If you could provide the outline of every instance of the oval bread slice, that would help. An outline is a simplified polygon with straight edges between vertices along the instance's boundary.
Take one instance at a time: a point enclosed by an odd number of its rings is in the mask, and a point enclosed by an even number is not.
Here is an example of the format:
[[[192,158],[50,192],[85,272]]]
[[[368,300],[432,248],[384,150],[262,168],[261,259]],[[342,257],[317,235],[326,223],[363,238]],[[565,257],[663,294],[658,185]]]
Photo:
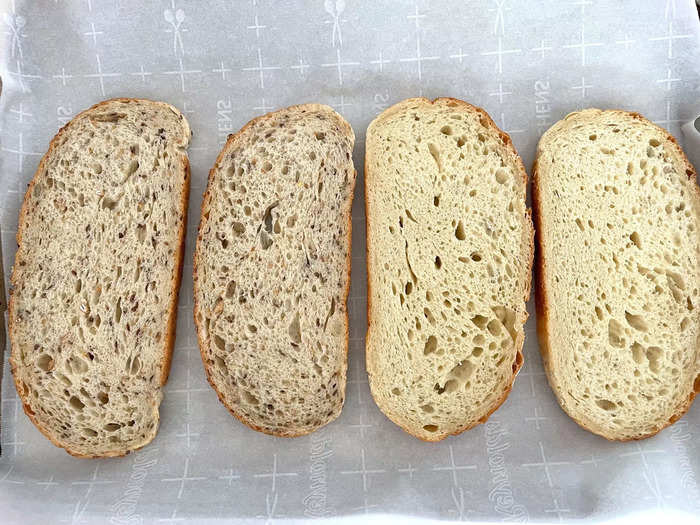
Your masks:
[[[590,109],[570,114],[547,131],[540,140],[534,173],[533,198],[538,235],[538,261],[537,312],[539,340],[549,382],[563,409],[584,428],[612,440],[640,439],[651,436],[683,415],[700,387],[700,313],[699,302],[700,198],[694,170],[671,135],[636,113]]]
[[[352,156],[354,134],[349,124],[328,106],[308,104],[290,107],[255,119],[229,138],[210,173],[203,203],[194,263],[195,319],[201,352],[208,380],[226,407],[245,424],[260,432],[287,437],[304,435],[337,418],[343,406],[346,380],[348,335],[347,297],[349,286],[351,231],[351,208],[355,178]]]
[[[83,457],[119,456],[146,445],[156,436],[163,386],[167,379],[174,339],[189,190],[189,165],[186,151],[191,135],[187,121],[179,111],[166,103],[132,99],[107,100],[77,115],[53,139],[30,184],[20,212],[9,311],[9,333],[12,349],[10,361],[18,393],[28,416],[50,440],[73,455]]]
[[[507,134],[498,129],[485,111],[458,100],[413,98],[400,102],[377,117],[368,127],[365,165],[367,225],[368,319],[366,354],[370,388],[378,407],[393,421],[415,437],[434,442],[482,423],[505,400],[522,363],[523,325],[527,317],[526,302],[529,295],[533,245],[530,213],[526,206],[526,171]]]

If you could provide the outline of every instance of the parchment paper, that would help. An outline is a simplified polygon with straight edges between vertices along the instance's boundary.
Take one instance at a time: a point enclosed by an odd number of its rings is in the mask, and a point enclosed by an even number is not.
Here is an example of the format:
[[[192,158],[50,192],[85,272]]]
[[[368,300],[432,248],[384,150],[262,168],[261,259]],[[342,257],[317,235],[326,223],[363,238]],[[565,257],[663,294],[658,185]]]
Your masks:
[[[195,133],[190,151],[192,182],[186,256],[173,365],[162,406],[160,434],[147,448],[120,460],[77,460],[47,442],[23,414],[6,367],[2,389],[2,456],[0,460],[0,523],[122,523],[215,522],[234,517],[259,520],[382,514],[457,520],[566,520],[576,518],[613,518],[656,509],[698,517],[700,510],[700,407],[697,402],[686,417],[656,437],[639,443],[612,444],[579,428],[560,410],[546,381],[538,352],[533,308],[527,326],[524,367],[507,402],[483,426],[438,444],[424,444],[402,432],[381,414],[370,397],[364,368],[365,298],[366,291],[363,186],[364,134],[370,120],[389,105],[409,96],[453,96],[483,107],[511,137],[529,169],[541,131],[570,111],[590,106],[637,110],[680,137],[679,125],[700,101],[700,30],[692,0],[465,1],[258,1],[158,2],[79,0],[1,0],[4,37],[0,57],[4,93],[0,102],[0,215],[6,278],[13,263],[18,209],[27,184],[54,133],[77,112],[107,97],[128,96],[165,100],[182,109]],[[289,440],[254,433],[232,418],[206,383],[193,328],[191,259],[206,175],[227,135],[263,112],[308,100],[331,104],[355,127],[358,182],[353,212],[353,270],[350,302],[351,328],[347,398],[340,420],[307,437]]]

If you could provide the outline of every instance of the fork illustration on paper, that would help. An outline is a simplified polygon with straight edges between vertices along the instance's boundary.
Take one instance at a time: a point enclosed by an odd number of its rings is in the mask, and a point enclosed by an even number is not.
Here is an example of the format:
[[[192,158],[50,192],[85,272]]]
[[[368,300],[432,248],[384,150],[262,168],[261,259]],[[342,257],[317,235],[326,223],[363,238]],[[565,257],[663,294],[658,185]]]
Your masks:
[[[340,23],[340,17],[345,8],[345,0],[325,0],[324,5],[325,10],[332,18],[333,27],[332,30],[332,46],[335,47],[336,43],[336,37],[337,35],[338,44],[342,47],[342,37]]]
[[[10,28],[11,42],[11,56],[14,58],[17,54],[20,60],[23,60],[23,55],[21,43],[21,38],[26,36],[22,31],[26,23],[25,17],[15,15],[11,15],[8,13],[4,13],[4,22]]]
[[[167,31],[173,33],[173,51],[177,56],[177,48],[180,47],[180,54],[184,55],[184,48],[182,38],[182,32],[181,25],[185,18],[185,13],[181,8],[174,11],[170,9],[166,9],[164,12],[164,19],[171,25],[172,29]]]

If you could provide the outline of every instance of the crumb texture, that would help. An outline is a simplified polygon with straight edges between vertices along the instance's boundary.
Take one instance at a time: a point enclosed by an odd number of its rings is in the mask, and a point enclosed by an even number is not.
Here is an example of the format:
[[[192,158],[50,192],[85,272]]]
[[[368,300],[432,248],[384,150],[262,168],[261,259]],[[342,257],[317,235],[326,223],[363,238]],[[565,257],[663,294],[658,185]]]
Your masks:
[[[167,104],[142,100],[117,99],[104,102],[77,116],[55,137],[28,190],[19,220],[18,247],[12,278],[10,314],[11,363],[17,388],[27,413],[46,436],[76,456],[118,456],[147,444],[157,433],[162,384],[167,376],[171,342],[170,322],[176,307],[179,263],[184,233],[189,179],[185,149],[191,136],[188,124],[179,112]]]
[[[583,426],[610,439],[635,439],[651,435],[682,415],[700,388],[698,338],[700,334],[698,302],[699,200],[695,173],[669,134],[636,114],[591,109],[572,114],[552,127],[539,142],[536,182],[542,260],[542,296],[546,310],[538,312],[546,322],[543,353],[550,383],[563,408]]]
[[[195,259],[195,317],[203,361],[210,382],[224,404],[242,421],[258,431],[287,437],[305,434],[335,419],[342,409],[346,382],[348,321],[346,303],[349,284],[350,246],[350,213],[355,176],[352,158],[354,135],[348,123],[328,106],[308,104],[277,111],[254,120],[229,140],[210,175],[203,206]]]
[[[525,302],[529,292],[532,251],[532,226],[525,202],[526,174],[508,136],[501,132],[484,111],[454,99],[409,99],[385,111],[369,126],[367,140],[366,182],[370,319],[367,343],[367,362],[371,391],[378,405],[394,422],[421,439],[434,441],[480,424],[503,402],[522,363],[523,325],[527,316]]]

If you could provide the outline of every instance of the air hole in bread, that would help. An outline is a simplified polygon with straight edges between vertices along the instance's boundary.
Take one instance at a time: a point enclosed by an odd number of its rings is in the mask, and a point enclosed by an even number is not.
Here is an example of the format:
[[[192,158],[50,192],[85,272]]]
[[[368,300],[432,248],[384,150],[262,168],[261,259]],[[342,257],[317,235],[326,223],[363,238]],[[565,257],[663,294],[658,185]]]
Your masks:
[[[432,335],[428,337],[424,346],[424,355],[428,355],[437,351],[437,338],[433,335]]]
[[[73,409],[78,411],[82,411],[85,406],[85,404],[76,396],[70,396],[72,397],[68,400],[70,405]]]
[[[501,332],[501,325],[499,321],[495,319],[491,319],[487,324],[487,329],[490,334],[495,337],[497,337]]]
[[[641,250],[642,249],[640,236],[637,232],[633,232],[633,233],[629,235],[630,239],[637,248]]]
[[[495,178],[498,184],[504,184],[507,182],[508,178],[508,174],[506,170],[502,168],[498,168],[495,173]]]
[[[447,376],[454,380],[458,383],[465,383],[468,378],[474,373],[475,367],[469,360],[464,360],[459,363],[452,368]]]
[[[105,196],[102,199],[102,209],[106,209],[112,211],[115,209],[121,197],[118,197],[115,199]]]
[[[645,332],[649,330],[643,316],[639,315],[634,315],[625,310],[625,317],[627,322],[630,326],[636,330]]]
[[[622,348],[625,343],[623,326],[619,322],[614,319],[610,319],[608,326],[608,337],[610,345],[618,348]]]
[[[598,399],[600,400],[596,400],[596,405],[597,405],[604,410],[609,411],[613,410],[617,408],[617,404],[609,400],[605,399]]]
[[[300,316],[298,310],[294,315],[293,319],[288,328],[288,334],[293,344],[297,345],[301,343],[301,337]]]
[[[488,322],[488,318],[482,315],[476,315],[471,318],[472,323],[477,326],[480,330],[484,330]]]
[[[232,280],[228,284],[226,290],[225,297],[229,299],[230,299],[234,296],[236,288],[236,282]]]
[[[141,361],[138,356],[130,356],[127,360],[126,369],[130,375],[137,375],[141,369]]]
[[[138,170],[140,165],[138,160],[132,159],[127,166],[123,170],[123,176],[121,181],[122,185],[129,178]]]
[[[646,351],[646,356],[649,363],[649,367],[652,372],[658,373],[661,368],[661,362],[663,358],[663,351],[661,348],[654,346],[650,346]]]
[[[595,312],[598,319],[598,320],[602,321],[603,319],[603,314],[602,310],[599,306],[595,306]]]
[[[272,238],[267,235],[265,231],[261,231],[260,234],[261,246],[263,250],[267,250],[273,243]]]
[[[242,223],[236,221],[232,223],[232,229],[235,235],[239,236],[243,234],[245,231],[245,225]]]
[[[428,144],[428,149],[438,169],[438,172],[442,172],[442,166],[440,158],[440,152],[438,148],[435,144],[431,143]]]
[[[455,230],[455,236],[458,240],[462,241],[466,239],[466,235],[463,223],[460,219],[457,224],[457,226]]]
[[[257,405],[260,403],[259,402],[258,398],[248,391],[247,390],[243,390],[243,398],[245,402],[246,403],[250,405]]]
[[[39,356],[36,361],[37,367],[44,372],[48,372],[54,369],[54,360],[52,356],[48,354],[44,353]]]

